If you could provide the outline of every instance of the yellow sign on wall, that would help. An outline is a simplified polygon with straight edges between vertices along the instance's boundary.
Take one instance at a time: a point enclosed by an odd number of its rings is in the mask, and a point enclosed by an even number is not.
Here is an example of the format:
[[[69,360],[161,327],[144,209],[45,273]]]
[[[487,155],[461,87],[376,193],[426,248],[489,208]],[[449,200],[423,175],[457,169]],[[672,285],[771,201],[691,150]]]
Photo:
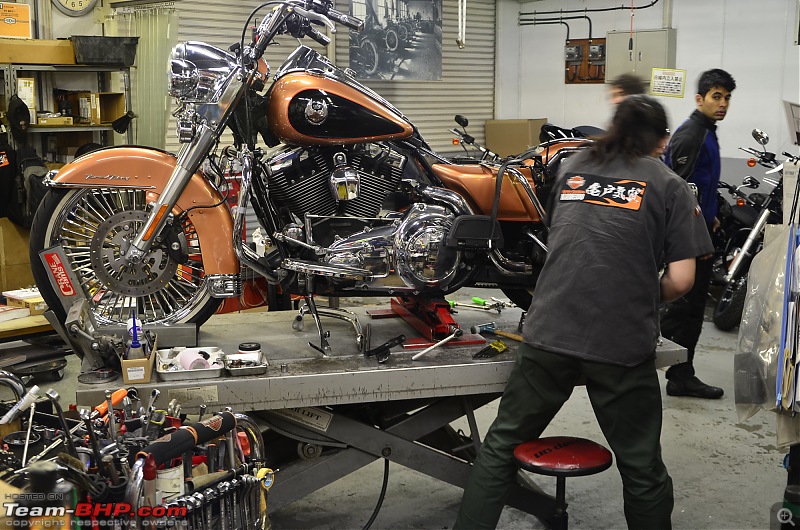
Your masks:
[[[653,68],[652,71],[650,87],[650,95],[683,98],[686,82],[686,70]]]
[[[28,39],[32,39],[32,32],[30,14],[30,8],[29,4],[0,2],[0,37]]]

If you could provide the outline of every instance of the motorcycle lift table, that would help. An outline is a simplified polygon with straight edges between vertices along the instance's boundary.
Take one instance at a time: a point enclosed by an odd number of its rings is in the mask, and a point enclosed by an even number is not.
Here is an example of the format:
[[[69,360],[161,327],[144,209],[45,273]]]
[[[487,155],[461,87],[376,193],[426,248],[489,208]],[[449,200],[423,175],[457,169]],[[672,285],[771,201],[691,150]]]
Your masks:
[[[514,362],[517,342],[501,337],[487,336],[488,342],[500,337],[509,347],[505,352],[488,359],[472,359],[482,345],[441,347],[414,361],[410,358],[420,350],[394,347],[385,364],[358,353],[352,326],[344,321],[324,319],[333,353],[325,357],[307,345],[319,337],[309,316],[303,331],[292,331],[294,311],[216,315],[199,329],[198,346],[218,346],[225,352],[237,352],[239,342],[259,342],[270,363],[265,375],[165,382],[154,379],[148,384],[134,385],[145,401],[154,387],[162,391],[156,407],[176,398],[184,411],[196,410],[204,402],[210,412],[228,407],[251,415],[270,428],[265,435],[269,456],[274,447],[279,454],[270,465],[279,469],[268,501],[272,512],[382,457],[463,489],[481,440],[473,411],[500,397]],[[557,508],[553,497],[543,492],[522,472],[507,504],[548,521]],[[499,328],[516,333],[522,310],[514,308],[498,312],[462,309],[454,317],[463,330],[492,320]],[[371,346],[377,346],[403,332],[408,337],[416,336],[413,328],[401,319],[371,320]],[[105,385],[78,384],[75,401],[82,406],[103,401]],[[685,360],[685,350],[666,340],[659,348],[657,365],[666,366]],[[470,436],[455,431],[449,424],[465,417],[469,426]],[[370,322],[366,306],[351,308],[362,323]],[[270,433],[292,444],[270,444]],[[121,379],[108,384],[122,386]]]

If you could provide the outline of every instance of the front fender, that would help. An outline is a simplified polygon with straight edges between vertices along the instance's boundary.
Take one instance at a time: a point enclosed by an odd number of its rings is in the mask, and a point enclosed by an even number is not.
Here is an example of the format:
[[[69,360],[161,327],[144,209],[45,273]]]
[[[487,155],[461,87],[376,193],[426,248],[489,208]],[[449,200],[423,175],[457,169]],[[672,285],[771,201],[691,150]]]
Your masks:
[[[142,147],[115,147],[92,152],[63,167],[49,182],[49,186],[59,188],[134,188],[146,190],[148,202],[153,201],[163,192],[176,164],[176,158],[172,155],[155,149]],[[177,201],[175,214],[191,207],[223,203],[211,208],[201,208],[190,211],[188,215],[195,228],[203,255],[206,274],[239,274],[240,266],[232,245],[233,220],[223,198],[207,179],[196,172]]]

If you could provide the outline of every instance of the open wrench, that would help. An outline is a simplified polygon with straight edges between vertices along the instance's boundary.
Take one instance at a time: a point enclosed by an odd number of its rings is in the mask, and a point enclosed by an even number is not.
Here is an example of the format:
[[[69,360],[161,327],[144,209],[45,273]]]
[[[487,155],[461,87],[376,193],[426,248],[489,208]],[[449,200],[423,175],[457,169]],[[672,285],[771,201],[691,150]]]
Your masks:
[[[93,455],[94,465],[98,469],[98,473],[108,478],[107,473],[102,465],[102,458],[97,438],[93,428],[90,413],[84,409],[80,411],[80,416],[84,423],[87,429]]]
[[[463,335],[463,331],[458,327],[452,334],[446,337],[438,342],[416,354],[412,356],[412,360],[416,360],[420,358],[426,354],[434,349],[443,345],[450,341]]]
[[[67,450],[69,455],[77,458],[78,457],[76,448],[72,436],[71,432],[59,402],[60,398],[59,394],[53,389],[49,389],[46,393],[46,395],[53,405],[55,409],[64,434],[67,446]]]
[[[153,389],[151,392],[150,398],[147,409],[145,409],[145,413],[149,419],[150,415],[154,409],[154,405],[156,401],[160,395],[160,391],[157,389]]]

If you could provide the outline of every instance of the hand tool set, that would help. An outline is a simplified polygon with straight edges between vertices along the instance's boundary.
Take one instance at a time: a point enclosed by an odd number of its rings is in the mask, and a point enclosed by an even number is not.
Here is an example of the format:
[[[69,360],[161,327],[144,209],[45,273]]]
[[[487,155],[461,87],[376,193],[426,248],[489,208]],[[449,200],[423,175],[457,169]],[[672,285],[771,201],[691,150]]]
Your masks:
[[[231,530],[267,528],[267,491],[274,481],[274,472],[265,466],[265,449],[260,427],[251,418],[227,409],[210,415],[202,406],[199,416],[188,417],[176,399],[158,409],[159,390],[153,390],[143,403],[134,387],[106,391],[106,399],[91,410],[63,407],[59,394],[53,388],[45,392],[33,387],[15,403],[2,408],[4,445],[0,453],[0,478],[15,489],[5,506],[6,514],[34,525],[59,525],[80,529],[101,526],[112,528],[176,527],[195,530]],[[16,377],[4,372],[1,376]]]

